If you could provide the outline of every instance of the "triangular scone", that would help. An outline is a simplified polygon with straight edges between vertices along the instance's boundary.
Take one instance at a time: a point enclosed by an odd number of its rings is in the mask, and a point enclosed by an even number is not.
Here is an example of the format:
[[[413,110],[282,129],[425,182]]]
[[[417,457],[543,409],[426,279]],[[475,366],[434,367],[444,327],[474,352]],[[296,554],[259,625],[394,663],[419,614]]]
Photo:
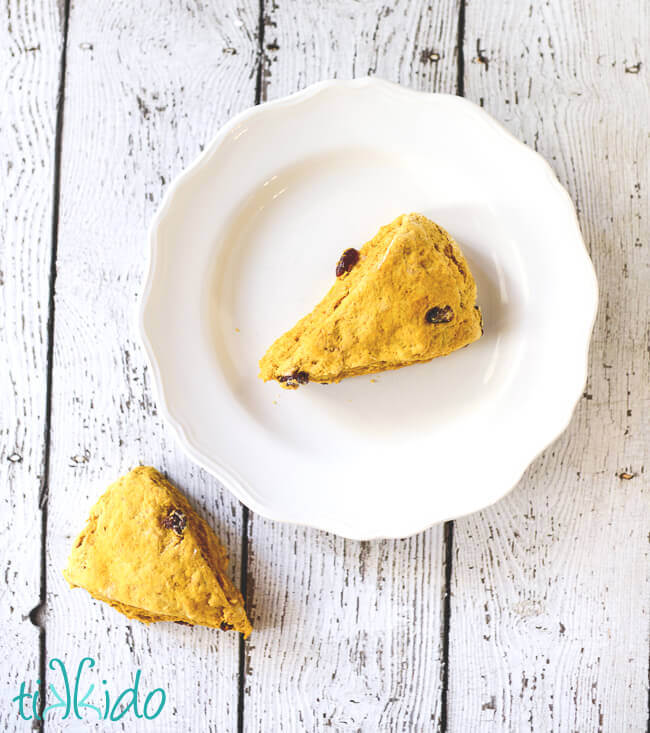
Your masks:
[[[323,300],[290,330],[274,342],[260,361],[260,377],[265,381],[276,379],[284,388],[294,388],[309,381],[324,383],[337,382],[346,377],[398,368],[448,354],[478,339],[482,333],[482,315],[476,304],[476,285],[460,249],[447,232],[421,214],[401,215],[358,250],[351,249],[344,252],[336,268],[337,280]]]
[[[83,587],[94,597],[109,604],[125,615],[143,622],[172,621],[238,631],[248,636],[252,630],[240,594],[226,575],[227,559],[225,550],[207,523],[195,513],[184,496],[154,468],[139,466],[110,486],[93,508],[86,526],[75,542],[63,575],[72,587]]]

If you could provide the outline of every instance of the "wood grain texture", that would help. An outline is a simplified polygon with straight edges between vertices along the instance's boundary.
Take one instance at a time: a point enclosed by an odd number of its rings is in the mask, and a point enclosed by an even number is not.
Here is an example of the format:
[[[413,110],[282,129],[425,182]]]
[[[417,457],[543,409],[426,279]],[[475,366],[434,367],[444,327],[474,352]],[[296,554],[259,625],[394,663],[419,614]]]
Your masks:
[[[361,3],[350,0],[312,0],[305,2],[298,0],[266,0],[264,16],[264,54],[263,95],[265,99],[273,99],[296,91],[314,82],[330,78],[353,78],[374,75],[420,90],[454,92],[456,88],[456,55],[458,0],[448,0],[436,3],[372,0]]]
[[[218,483],[184,457],[159,414],[133,324],[146,261],[146,227],[171,179],[193,159],[220,124],[255,101],[257,60],[264,62],[257,96],[273,99],[324,78],[376,75],[419,89],[455,92],[458,1],[264,0],[262,55],[258,54],[259,1],[73,3],[69,33],[56,285],[47,544],[46,654],[74,667],[85,654],[97,659],[97,676],[116,694],[142,669],[142,690],[160,686],[168,692],[167,712],[155,721],[111,723],[110,731],[237,731],[239,642],[235,635],[169,625],[145,628],[66,586],[59,571],[91,505],[110,481],[140,461],[158,466],[182,487],[229,547],[234,580],[239,581],[241,533],[248,530],[248,602],[256,629],[245,648],[243,731],[426,731],[440,728],[442,697],[444,546],[441,526],[404,541],[356,542],[251,516],[244,528],[240,507]],[[578,206],[581,225],[600,280],[601,298],[585,392],[569,430],[533,464],[513,493],[490,509],[455,522],[446,725],[448,731],[644,731],[648,724],[648,670],[650,594],[648,444],[648,184],[648,7],[642,0],[465,2],[464,91],[548,159]],[[0,475],[2,604],[0,730],[19,729],[11,699],[23,679],[34,679],[38,669],[38,632],[27,616],[39,600],[39,491],[45,468],[47,341],[55,119],[62,23],[56,2],[8,0],[0,20],[0,170],[5,174],[0,185]],[[80,728],[53,715],[46,729]]]
[[[358,543],[313,530],[285,526],[251,515],[248,595],[256,631],[247,644],[244,714],[244,731],[371,731],[434,730],[441,714],[442,593],[444,576],[442,526],[407,540]],[[265,13],[263,95],[269,100],[295,91],[310,83],[331,77],[348,78],[373,74],[420,89],[454,92],[456,81],[455,45],[458,7],[456,3],[368,2],[346,2],[268,2]]]
[[[4,3],[0,12],[0,445],[0,574],[2,581],[0,596],[0,657],[3,661],[0,682],[0,730],[11,730],[18,712],[11,698],[18,693],[21,681],[27,681],[32,691],[38,674],[39,631],[30,621],[29,614],[39,603],[41,519],[39,497],[44,466],[44,441],[48,332],[48,311],[51,243],[54,142],[59,65],[62,34],[56,2],[45,0],[27,6],[15,1]]]
[[[232,562],[230,571],[238,584],[242,508],[225,489],[183,455],[157,410],[145,361],[134,326],[137,300],[142,286],[148,247],[145,231],[169,181],[191,162],[224,121],[254,102],[258,12],[257,3],[206,4],[162,3],[106,3],[99,1],[74,4],[70,18],[62,163],[60,222],[56,290],[50,489],[47,542],[47,655],[60,657],[73,669],[84,654],[97,659],[97,680],[106,679],[114,696],[132,683],[136,668],[141,668],[143,690],[162,687],[169,697],[164,713],[153,722],[127,716],[110,730],[146,731],[236,730],[239,647],[238,635],[168,624],[145,627],[92,600],[83,590],[69,590],[61,575],[73,538],[84,524],[89,508],[112,480],[140,462],[161,468],[185,491],[228,547]]]
[[[650,107],[647,67],[649,45],[647,2],[535,3],[483,3],[469,0],[466,7],[465,52],[465,95],[482,104],[512,132],[545,155],[577,205],[582,228],[600,282],[600,309],[593,339],[587,387],[568,431],[533,464],[515,491],[492,508],[456,522],[450,646],[450,731],[644,731],[648,723],[648,669],[650,590],[648,531],[650,524],[650,488],[644,460],[648,444],[648,317],[649,313],[648,130]]]

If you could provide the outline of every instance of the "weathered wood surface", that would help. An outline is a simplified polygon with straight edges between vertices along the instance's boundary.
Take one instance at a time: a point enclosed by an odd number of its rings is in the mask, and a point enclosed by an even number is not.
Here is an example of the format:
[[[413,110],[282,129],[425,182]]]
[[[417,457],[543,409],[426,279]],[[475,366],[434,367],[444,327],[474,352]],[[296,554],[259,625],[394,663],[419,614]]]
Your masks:
[[[254,103],[257,16],[257,3],[207,4],[189,8],[178,3],[116,4],[98,1],[74,4],[70,17],[62,158],[60,221],[56,286],[50,487],[47,540],[47,657],[61,657],[74,668],[82,655],[93,656],[113,692],[131,685],[135,669],[140,668],[145,688],[163,687],[169,697],[165,714],[151,722],[127,718],[110,729],[172,731],[209,730],[220,733],[236,729],[238,691],[239,641],[237,635],[167,624],[149,628],[131,621],[78,590],[70,591],[60,574],[73,540],[102,489],[114,478],[140,462],[160,467],[188,493],[231,551],[233,577],[238,578],[241,541],[241,506],[213,479],[186,459],[157,411],[144,358],[134,326],[137,299],[142,285],[148,248],[146,229],[169,181],[198,155],[202,146],[231,115]],[[52,726],[58,726],[61,718],[52,713]]]
[[[432,730],[439,724],[441,713],[442,601],[444,589],[443,532],[440,526],[405,541],[359,542],[338,539],[324,532],[286,526],[251,515],[248,596],[257,630],[247,645],[244,710],[244,731],[312,731],[328,729],[354,731]],[[374,74],[424,90],[454,92],[457,81],[455,51],[458,5],[454,0],[432,4],[402,2],[322,2],[269,3],[265,14],[263,85],[264,99],[273,99],[325,78],[349,78]]]
[[[588,383],[569,430],[532,465],[515,491],[496,506],[456,522],[450,645],[450,731],[644,731],[648,723],[648,675],[650,576],[647,533],[650,528],[650,487],[644,461],[648,444],[648,315],[650,311],[648,216],[648,121],[650,114],[647,54],[650,43],[648,4],[642,1],[619,3],[602,0],[588,3],[467,3],[465,36],[465,93],[546,157],[578,206],[581,226],[600,280],[600,309],[592,343]],[[618,477],[623,471],[634,476],[629,481]]]
[[[1,617],[10,631],[0,642],[5,697],[38,669],[38,632],[26,616],[39,600],[39,483],[48,464],[46,653],[73,664],[91,654],[113,690],[124,689],[140,666],[146,687],[163,686],[169,693],[169,713],[155,721],[113,723],[110,730],[215,731],[413,730],[488,731],[642,731],[648,724],[649,500],[643,457],[647,455],[648,185],[647,9],[641,1],[610,3],[439,2],[265,1],[251,0],[198,4],[74,3],[69,22],[55,310],[48,313],[56,88],[63,27],[55,4],[8,4],[0,113],[3,183],[0,256],[1,341],[10,369],[0,372],[0,477],[6,520],[0,554],[5,579]],[[441,526],[404,541],[358,543],[249,516],[243,525],[240,506],[214,480],[185,459],[158,413],[133,323],[146,260],[146,228],[167,185],[227,118],[258,100],[275,98],[323,78],[377,75],[419,89],[453,92],[460,88],[548,158],[579,207],[581,223],[599,276],[602,296],[585,396],[568,431],[529,470],[517,489],[495,507],[455,522],[453,565],[447,567]],[[101,489],[114,477],[140,461],[160,466],[187,491],[230,548],[234,578],[239,578],[241,538],[247,540],[247,600],[256,631],[242,651],[235,636],[175,626],[143,627],[67,588],[60,575],[71,541]],[[51,432],[44,441],[48,366],[52,369]],[[3,699],[0,728],[13,730],[15,711]],[[54,316],[54,362],[47,365],[47,321]],[[445,573],[451,569],[451,616],[444,619]],[[463,55],[458,56],[459,15]],[[449,644],[448,681],[443,662]]]
[[[0,511],[1,518],[0,539],[0,657],[3,661],[0,679],[0,730],[12,730],[16,720],[16,707],[11,701],[22,681],[35,680],[38,675],[39,629],[30,622],[29,614],[40,602],[41,533],[40,494],[45,462],[44,443],[46,411],[49,292],[55,129],[61,30],[56,2],[43,0],[28,7],[16,1],[3,4],[0,14]]]

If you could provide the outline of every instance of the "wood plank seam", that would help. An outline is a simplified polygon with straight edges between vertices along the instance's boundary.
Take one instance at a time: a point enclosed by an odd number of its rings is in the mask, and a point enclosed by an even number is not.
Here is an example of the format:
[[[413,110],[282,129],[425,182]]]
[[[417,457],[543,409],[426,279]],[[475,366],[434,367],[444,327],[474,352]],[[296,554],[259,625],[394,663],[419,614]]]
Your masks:
[[[39,603],[29,612],[29,621],[39,629],[39,657],[38,661],[39,677],[42,691],[47,689],[46,630],[47,574],[47,517],[50,463],[53,365],[55,314],[55,298],[59,220],[62,139],[65,101],[65,83],[67,60],[68,27],[70,11],[70,0],[64,0],[62,8],[62,43],[59,64],[59,83],[56,104],[56,118],[54,142],[54,160],[53,164],[51,242],[48,305],[46,366],[46,383],[43,440],[43,471],[39,495],[39,508],[41,513],[40,576]],[[36,730],[44,731],[46,726],[42,718],[45,705],[45,693],[39,699],[38,713],[40,720],[36,721]]]
[[[448,729],[448,708],[449,664],[449,643],[451,616],[451,588],[453,568],[453,554],[454,520],[444,523],[443,548],[443,553],[445,565],[443,595],[442,620],[441,632],[442,636],[441,645],[441,671],[442,681],[440,699],[440,708],[439,729],[442,733],[446,733]]]
[[[449,644],[451,617],[451,592],[453,569],[454,530],[454,520],[445,522],[443,538],[443,553],[445,565],[442,614],[441,667],[442,684],[441,689],[439,728],[442,733],[447,733],[448,727],[448,699],[449,677]],[[464,54],[466,0],[460,0],[458,14],[456,50],[457,71],[456,90],[457,96],[464,97],[464,67],[465,63]]]
[[[255,106],[266,100],[265,88],[263,83],[264,71],[264,50],[265,0],[259,0],[259,9],[257,35],[258,41],[256,68]],[[247,597],[248,581],[249,508],[242,503],[242,529],[240,571],[240,588],[249,617],[251,617],[251,610]],[[244,733],[244,717],[247,643],[241,635],[239,641],[239,661],[237,711],[237,733]]]

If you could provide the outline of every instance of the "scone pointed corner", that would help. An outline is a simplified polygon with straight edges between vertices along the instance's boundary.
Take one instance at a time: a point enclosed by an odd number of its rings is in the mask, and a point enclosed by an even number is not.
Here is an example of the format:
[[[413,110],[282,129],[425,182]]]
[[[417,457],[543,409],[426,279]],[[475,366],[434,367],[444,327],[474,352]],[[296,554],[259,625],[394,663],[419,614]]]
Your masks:
[[[412,213],[400,216],[384,227],[358,250],[351,248],[344,251],[335,269],[336,281],[325,297],[312,311],[272,344],[260,361],[260,378],[264,381],[276,380],[283,388],[294,389],[311,381],[328,384],[353,376],[398,368],[444,356],[477,340],[482,334],[482,314],[476,303],[476,284],[460,248],[445,230],[421,214]]]
[[[210,527],[192,508],[184,495],[153,467],[138,467],[111,485],[94,506],[85,527],[74,542],[63,576],[71,586],[84,588],[95,598],[107,603],[126,616],[146,623],[168,621],[239,631],[247,638],[252,629],[244,608],[243,598],[225,573],[228,562],[225,550]]]

